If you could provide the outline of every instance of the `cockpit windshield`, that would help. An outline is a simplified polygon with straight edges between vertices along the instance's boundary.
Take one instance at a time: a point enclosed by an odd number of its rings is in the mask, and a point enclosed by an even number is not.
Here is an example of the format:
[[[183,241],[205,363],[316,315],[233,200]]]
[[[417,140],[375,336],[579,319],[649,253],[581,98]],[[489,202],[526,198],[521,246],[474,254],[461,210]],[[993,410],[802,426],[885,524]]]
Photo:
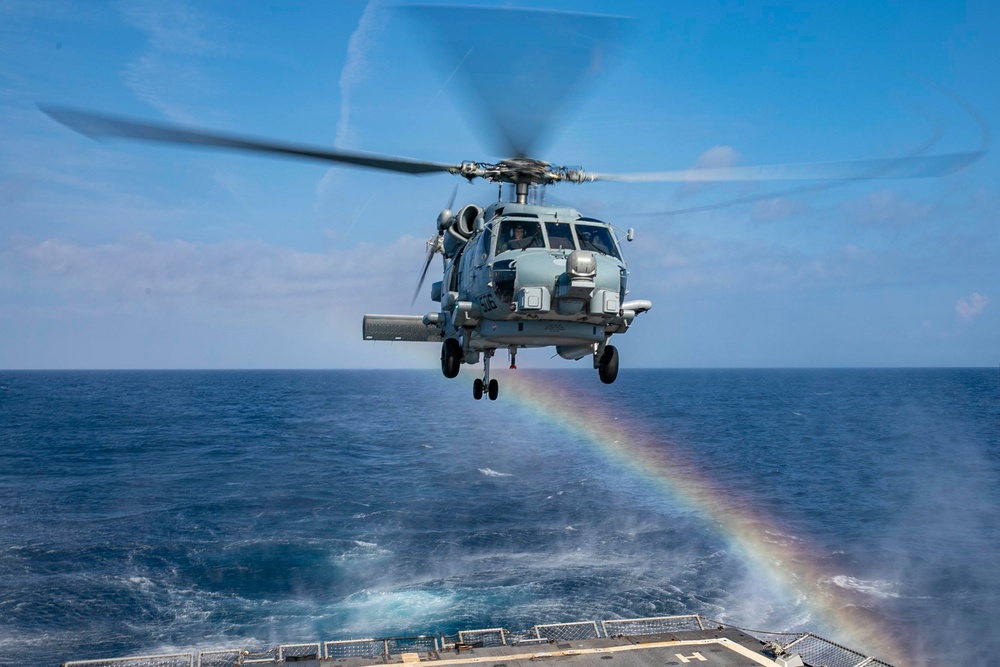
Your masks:
[[[605,226],[601,225],[586,224],[576,223],[575,227],[580,250],[586,250],[612,256],[618,259],[621,259],[609,228]]]
[[[546,222],[545,225],[548,238],[549,247],[553,249],[575,250],[575,246],[572,236],[572,229],[570,223],[558,222]]]
[[[557,250],[570,250],[579,249],[598,253],[621,259],[615,240],[608,226],[599,223],[540,221],[520,219],[505,219],[500,222],[496,238],[496,254],[533,248],[547,248]]]
[[[544,247],[544,243],[538,222],[526,220],[504,220],[501,224],[497,242],[497,253],[513,250],[521,250],[536,247]]]

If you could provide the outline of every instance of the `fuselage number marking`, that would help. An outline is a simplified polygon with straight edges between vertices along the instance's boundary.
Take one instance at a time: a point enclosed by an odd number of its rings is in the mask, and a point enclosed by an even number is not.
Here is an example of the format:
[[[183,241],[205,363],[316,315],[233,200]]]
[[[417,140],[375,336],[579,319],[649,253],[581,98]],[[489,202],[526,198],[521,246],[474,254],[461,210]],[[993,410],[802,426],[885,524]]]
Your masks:
[[[478,298],[482,312],[486,313],[495,310],[498,306],[492,294],[486,294]]]

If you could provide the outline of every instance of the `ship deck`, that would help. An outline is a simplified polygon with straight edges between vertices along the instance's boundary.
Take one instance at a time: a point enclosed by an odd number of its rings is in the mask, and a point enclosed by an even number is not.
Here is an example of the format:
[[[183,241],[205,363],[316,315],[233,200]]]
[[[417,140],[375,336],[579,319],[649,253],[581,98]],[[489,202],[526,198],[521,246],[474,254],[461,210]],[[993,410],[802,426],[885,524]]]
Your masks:
[[[446,652],[404,653],[387,662],[399,664],[431,661],[440,667],[456,665],[486,665],[490,667],[538,667],[549,664],[565,667],[662,667],[666,665],[696,664],[708,667],[744,667],[748,665],[762,665],[770,667],[778,663],[762,651],[763,645],[761,641],[735,630],[693,631],[633,638],[629,637],[553,642],[494,647],[456,647]],[[339,667],[366,667],[374,663],[370,660],[355,658],[336,661]],[[318,660],[309,660],[296,665],[319,667],[325,662]]]
[[[61,667],[238,667],[242,665],[280,665],[293,662],[297,667],[370,667],[376,665],[434,663],[435,667],[469,666],[498,667],[658,667],[687,665],[709,667],[820,667],[892,667],[888,663],[809,633],[769,632],[742,629],[695,615],[622,620],[590,621],[537,625],[520,635],[501,628],[460,631],[455,635],[426,635],[378,639],[355,639],[280,645],[268,648],[241,648],[64,662]]]

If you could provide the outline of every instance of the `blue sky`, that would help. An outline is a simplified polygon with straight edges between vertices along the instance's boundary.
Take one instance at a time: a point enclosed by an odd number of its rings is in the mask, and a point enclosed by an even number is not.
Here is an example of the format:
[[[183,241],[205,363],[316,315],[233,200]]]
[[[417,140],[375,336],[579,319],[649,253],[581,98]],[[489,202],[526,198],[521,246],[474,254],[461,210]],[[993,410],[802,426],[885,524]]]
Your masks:
[[[423,314],[435,306],[426,294],[410,306],[427,239],[458,181],[460,202],[490,203],[495,186],[466,184],[446,175],[416,177],[249,156],[121,142],[99,143],[75,134],[37,111],[39,101],[265,137],[450,162],[500,159],[482,139],[465,92],[417,48],[412,27],[382,3],[78,2],[7,0],[0,10],[0,368],[255,368],[436,367],[439,350],[433,345],[364,343],[360,331],[364,312]],[[637,232],[628,246],[631,297],[652,299],[655,308],[617,341],[625,367],[993,366],[1000,362],[1000,165],[992,152],[964,172],[933,180],[867,182],[787,196],[782,185],[565,184],[549,190],[548,198]],[[983,127],[1000,128],[1000,12],[987,2],[621,3],[614,12],[635,18],[622,59],[582,97],[571,101],[540,159],[606,172],[891,157],[932,145],[929,153],[978,149],[985,143]],[[607,12],[608,2],[504,2],[502,5]],[[519,355],[519,366],[575,366],[539,349]],[[666,212],[741,198],[756,198],[748,204],[679,215]],[[547,44],[540,52],[558,59],[559,44]]]

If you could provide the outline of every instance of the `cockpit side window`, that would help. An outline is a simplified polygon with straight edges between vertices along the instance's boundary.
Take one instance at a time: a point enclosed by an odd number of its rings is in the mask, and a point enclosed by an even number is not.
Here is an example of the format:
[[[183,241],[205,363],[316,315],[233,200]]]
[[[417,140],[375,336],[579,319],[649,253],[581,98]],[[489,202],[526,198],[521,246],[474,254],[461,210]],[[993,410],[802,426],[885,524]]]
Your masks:
[[[491,226],[487,225],[478,237],[475,249],[474,265],[477,267],[481,266],[487,260],[491,250],[492,236],[492,230]]]
[[[552,222],[546,222],[545,225],[548,238],[549,247],[552,249],[563,249],[574,250],[576,246],[574,244],[571,226],[569,223]]]
[[[481,242],[481,252],[482,252],[488,255],[491,250],[492,240],[492,225],[487,225],[484,229]]]
[[[578,222],[575,226],[580,249],[591,251],[621,259],[609,227],[601,225],[578,224]]]
[[[501,223],[497,241],[497,254],[510,250],[522,250],[535,247],[543,247],[544,243],[542,237],[541,231],[537,222],[525,220],[505,220]]]

